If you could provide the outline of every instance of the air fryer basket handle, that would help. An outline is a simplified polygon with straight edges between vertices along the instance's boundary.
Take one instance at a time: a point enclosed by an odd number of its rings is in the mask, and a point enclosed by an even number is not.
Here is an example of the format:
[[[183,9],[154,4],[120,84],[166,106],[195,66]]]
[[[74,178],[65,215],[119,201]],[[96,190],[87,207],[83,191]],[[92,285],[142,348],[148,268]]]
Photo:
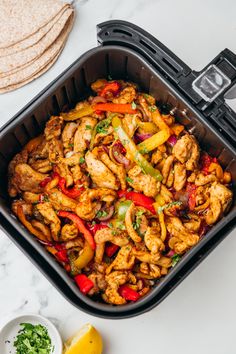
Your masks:
[[[236,54],[226,48],[221,52],[211,61],[207,67],[202,70],[202,72],[206,70],[206,68],[213,64],[218,68],[229,78],[231,82],[229,86],[212,102],[208,105],[202,101],[197,107],[202,110],[207,118],[222,131],[225,137],[235,146],[236,136],[236,112],[228,106],[225,100],[225,94],[231,90],[236,90]]]
[[[157,66],[159,70],[161,69],[167,77],[177,83],[178,83],[181,76],[187,76],[191,71],[191,69],[166,47],[150,34],[134,24],[125,21],[117,20],[110,20],[97,25],[97,32],[98,42],[103,45],[123,45],[132,49],[139,53],[150,61],[153,66]]]

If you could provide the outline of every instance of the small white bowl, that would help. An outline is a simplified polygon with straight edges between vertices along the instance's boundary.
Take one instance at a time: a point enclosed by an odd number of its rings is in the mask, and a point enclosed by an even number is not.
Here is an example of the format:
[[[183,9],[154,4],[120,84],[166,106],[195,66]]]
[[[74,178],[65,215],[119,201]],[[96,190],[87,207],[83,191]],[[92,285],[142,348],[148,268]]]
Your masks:
[[[47,319],[39,315],[27,314],[29,315],[22,315],[18,317],[14,318],[9,321],[1,328],[0,333],[0,354],[15,354],[16,351],[14,346],[14,342],[18,333],[21,328],[20,323],[30,323],[34,325],[40,324],[46,327],[52,342],[52,349],[54,345],[54,350],[52,353],[58,354],[62,354],[63,346],[61,337],[58,331],[54,325]]]

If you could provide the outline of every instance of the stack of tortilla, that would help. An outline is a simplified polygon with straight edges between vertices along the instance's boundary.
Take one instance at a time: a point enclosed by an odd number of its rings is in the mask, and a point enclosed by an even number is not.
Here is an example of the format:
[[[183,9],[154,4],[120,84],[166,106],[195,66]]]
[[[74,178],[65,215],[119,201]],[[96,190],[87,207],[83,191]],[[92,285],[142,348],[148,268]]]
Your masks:
[[[0,93],[8,92],[22,86],[36,78],[49,69],[57,59],[63,48],[73,25],[74,13],[72,6],[68,3],[58,0],[0,0]]]

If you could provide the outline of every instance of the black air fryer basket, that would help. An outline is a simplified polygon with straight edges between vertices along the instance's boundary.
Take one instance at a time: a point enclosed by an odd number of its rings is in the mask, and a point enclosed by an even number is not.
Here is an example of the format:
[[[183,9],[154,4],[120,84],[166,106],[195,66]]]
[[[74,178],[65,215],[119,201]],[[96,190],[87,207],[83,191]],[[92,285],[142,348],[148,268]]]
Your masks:
[[[181,260],[168,274],[156,284],[155,288],[138,302],[121,306],[113,306],[96,302],[81,294],[79,290],[70,277],[56,261],[16,219],[11,212],[9,199],[7,195],[7,168],[8,164],[15,154],[32,138],[40,134],[50,116],[58,114],[66,104],[72,107],[83,97],[89,94],[89,85],[97,79],[110,76],[114,79],[120,79],[129,80],[139,84],[142,90],[151,94],[159,101],[171,107],[181,124],[184,124],[187,130],[196,136],[202,148],[213,156],[217,157],[226,170],[230,171],[235,182],[236,178],[235,139],[236,133],[236,114],[224,103],[224,94],[233,87],[236,82],[236,55],[227,49],[223,51],[205,68],[200,72],[194,72],[162,44],[149,34],[133,24],[122,21],[109,21],[98,25],[98,38],[99,46],[87,52],[76,61],[62,74],[16,115],[0,130],[0,223],[3,230],[9,237],[30,259],[52,283],[73,305],[86,312],[97,316],[116,319],[130,317],[146,312],[157,305],[219,244],[234,227],[236,212],[235,200],[230,212],[208,232],[206,236],[192,249],[183,256]]]

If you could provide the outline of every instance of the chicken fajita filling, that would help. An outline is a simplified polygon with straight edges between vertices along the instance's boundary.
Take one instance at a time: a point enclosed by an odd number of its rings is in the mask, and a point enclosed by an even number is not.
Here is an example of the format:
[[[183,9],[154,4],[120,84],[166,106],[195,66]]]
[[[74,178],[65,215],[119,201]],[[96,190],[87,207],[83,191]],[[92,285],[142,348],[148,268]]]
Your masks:
[[[8,172],[9,194],[12,199],[12,211],[29,232],[34,235],[65,269],[77,284],[81,292],[97,300],[116,305],[138,300],[150,291],[157,280],[166,275],[189,249],[196,245],[207,232],[229,209],[233,195],[230,189],[231,181],[231,174],[223,170],[217,159],[201,150],[195,137],[187,132],[183,125],[179,124],[171,113],[164,113],[151,95],[140,92],[135,84],[129,82],[100,79],[91,85],[94,95],[76,105],[74,109],[51,117],[46,124],[43,134],[31,140],[10,162]]]

